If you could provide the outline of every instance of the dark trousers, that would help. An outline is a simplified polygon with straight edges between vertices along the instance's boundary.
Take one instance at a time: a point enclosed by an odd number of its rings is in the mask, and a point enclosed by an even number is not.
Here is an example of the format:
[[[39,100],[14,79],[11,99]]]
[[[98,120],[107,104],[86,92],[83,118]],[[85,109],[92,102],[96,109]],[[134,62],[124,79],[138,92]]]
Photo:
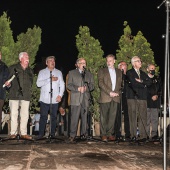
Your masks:
[[[50,115],[50,126],[51,132],[50,130],[50,135],[55,136],[56,127],[57,117],[58,104],[52,104],[52,108],[50,111],[50,104],[45,104],[47,103],[40,102],[40,115],[39,130],[39,136],[44,136],[44,133],[47,122],[48,116],[48,112]]]
[[[4,104],[4,100],[0,99],[0,125],[1,127],[2,115],[2,109]]]
[[[105,103],[100,103],[100,123],[101,127],[100,125],[101,136],[111,136],[114,131],[114,127],[117,111],[118,103],[116,103],[116,102],[112,100],[111,102]]]
[[[119,137],[121,136],[121,130],[122,118],[124,114],[124,127],[125,137],[129,137],[130,135],[130,131],[129,118],[128,114],[127,99],[126,101],[122,100],[121,103],[122,101],[122,105],[120,102],[118,105],[117,113],[115,123],[114,129],[115,129],[114,131],[116,136]]]

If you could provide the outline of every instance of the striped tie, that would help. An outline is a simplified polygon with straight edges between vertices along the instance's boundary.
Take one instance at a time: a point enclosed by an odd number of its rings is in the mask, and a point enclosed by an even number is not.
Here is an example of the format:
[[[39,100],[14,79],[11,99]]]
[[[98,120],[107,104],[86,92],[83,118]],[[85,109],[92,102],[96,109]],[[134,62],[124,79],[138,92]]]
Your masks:
[[[137,73],[140,79],[140,72],[141,71],[137,70]]]

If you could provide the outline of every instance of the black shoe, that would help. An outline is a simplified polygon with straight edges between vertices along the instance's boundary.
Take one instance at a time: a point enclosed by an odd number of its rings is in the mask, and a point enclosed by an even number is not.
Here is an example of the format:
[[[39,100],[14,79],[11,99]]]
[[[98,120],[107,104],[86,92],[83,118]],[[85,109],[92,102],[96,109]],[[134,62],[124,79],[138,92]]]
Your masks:
[[[131,137],[129,136],[125,136],[124,141],[130,141],[131,139]]]
[[[43,139],[43,136],[41,135],[37,135],[39,136],[35,136],[34,139],[37,140]]]
[[[131,138],[131,142],[136,142],[136,137],[135,136]]]
[[[152,137],[152,140],[158,140],[159,139],[157,135],[156,135]]]
[[[85,135],[82,135],[81,134],[80,139],[84,141],[88,139],[87,138]]]
[[[139,139],[138,142],[140,145],[145,144],[147,140],[146,138],[141,138],[143,139]]]

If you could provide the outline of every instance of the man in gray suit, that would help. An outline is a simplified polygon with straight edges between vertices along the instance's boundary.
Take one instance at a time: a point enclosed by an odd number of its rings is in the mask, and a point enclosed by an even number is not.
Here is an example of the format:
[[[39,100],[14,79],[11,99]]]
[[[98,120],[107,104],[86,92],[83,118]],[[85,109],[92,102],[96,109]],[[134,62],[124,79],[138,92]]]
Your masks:
[[[100,92],[99,102],[100,104],[100,128],[102,140],[103,141],[107,142],[108,140],[110,141],[114,141],[115,139],[114,135],[113,137],[112,135],[114,131],[114,127],[117,110],[118,104],[119,103],[120,103],[121,84],[122,78],[122,73],[119,69],[115,68],[114,69],[115,60],[115,56],[111,54],[110,54],[106,56],[106,60],[107,66],[106,68],[101,68],[98,72],[98,77]]]
[[[70,104],[71,106],[71,117],[70,132],[70,136],[69,141],[72,142],[73,142],[77,132],[79,118],[81,115],[81,135],[84,139],[87,135],[87,114],[89,109],[90,101],[90,90],[91,92],[94,88],[94,79],[92,74],[87,70],[86,69],[86,60],[83,58],[79,58],[78,60],[77,58],[76,64],[77,68],[73,70],[69,71],[68,78],[67,89],[70,90],[71,94]]]

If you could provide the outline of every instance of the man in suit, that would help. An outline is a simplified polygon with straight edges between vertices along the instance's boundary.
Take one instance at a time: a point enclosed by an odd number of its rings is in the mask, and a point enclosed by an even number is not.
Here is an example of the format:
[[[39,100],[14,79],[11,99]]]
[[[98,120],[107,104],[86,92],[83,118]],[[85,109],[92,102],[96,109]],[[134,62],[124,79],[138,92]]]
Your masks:
[[[140,140],[141,142],[145,142],[147,137],[146,127],[147,117],[147,86],[149,86],[151,85],[151,81],[147,74],[141,70],[140,69],[142,65],[141,59],[137,56],[133,56],[131,60],[131,65],[132,63],[133,68],[127,71],[128,88],[127,89],[127,97],[128,109],[130,125],[130,130],[131,138],[134,142],[136,140],[137,134],[137,119],[138,121],[138,127],[140,135],[139,141]]]
[[[72,142],[74,141],[77,131],[78,123],[80,115],[81,117],[81,137],[86,138],[87,134],[87,114],[89,109],[90,101],[90,90],[91,92],[94,88],[94,79],[92,74],[87,70],[86,69],[86,60],[83,58],[79,58],[78,60],[77,58],[76,64],[77,68],[73,70],[69,71],[68,77],[68,81],[67,86],[68,90],[70,90],[71,94],[70,102],[71,108],[71,119],[70,132],[70,136],[69,141]]]
[[[121,83],[122,81],[122,74],[120,70],[115,68],[114,66],[115,62],[115,56],[111,54],[110,54],[106,56],[106,60],[107,66],[106,68],[101,68],[98,72],[98,77],[100,92],[99,102],[100,104],[100,128],[102,140],[103,141],[107,142],[108,140],[113,141],[115,140],[115,137],[111,135],[114,131],[114,127],[115,121],[118,105],[119,102],[120,104]]]

